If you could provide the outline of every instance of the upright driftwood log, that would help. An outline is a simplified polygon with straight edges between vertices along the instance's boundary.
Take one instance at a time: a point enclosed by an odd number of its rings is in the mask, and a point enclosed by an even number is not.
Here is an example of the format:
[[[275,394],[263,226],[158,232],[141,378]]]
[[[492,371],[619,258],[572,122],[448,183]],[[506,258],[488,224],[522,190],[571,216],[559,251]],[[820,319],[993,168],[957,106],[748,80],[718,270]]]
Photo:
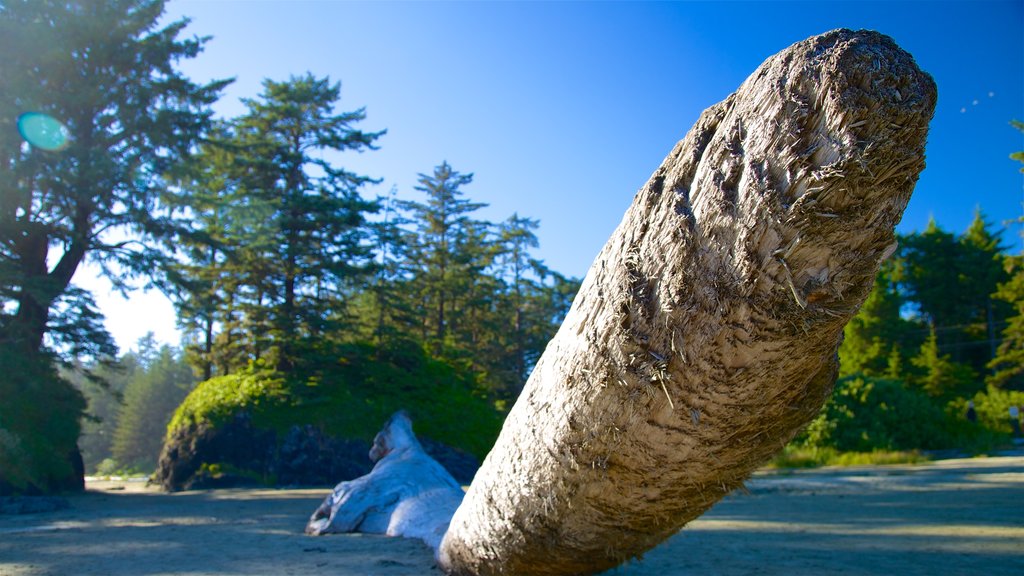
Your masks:
[[[451,524],[440,551],[441,567],[458,575],[588,574],[610,568],[655,546],[708,509],[787,443],[818,411],[834,385],[842,329],[867,296],[879,264],[895,247],[893,232],[922,169],[925,140],[936,97],[934,82],[890,38],[874,32],[838,30],[805,40],[768,59],[731,97],[707,110],[643,188],[591,268],[561,329],[549,344]]]

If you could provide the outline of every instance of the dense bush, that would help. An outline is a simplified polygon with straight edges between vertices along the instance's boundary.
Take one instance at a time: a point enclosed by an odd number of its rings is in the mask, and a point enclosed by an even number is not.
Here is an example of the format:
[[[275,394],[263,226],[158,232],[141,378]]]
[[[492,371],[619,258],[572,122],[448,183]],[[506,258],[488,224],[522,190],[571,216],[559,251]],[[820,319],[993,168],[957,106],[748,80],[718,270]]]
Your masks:
[[[175,412],[168,426],[169,433],[180,427],[203,423],[220,424],[226,421],[240,411],[247,410],[259,416],[271,416],[288,404],[287,399],[287,388],[283,376],[259,363],[253,363],[247,369],[231,374],[214,378],[201,383],[188,395]]]
[[[807,447],[833,448],[840,451],[870,452],[876,450],[889,450],[940,449],[950,447],[952,440],[948,431],[950,427],[946,414],[927,395],[896,380],[854,375],[839,380],[831,397],[820,414],[797,441],[798,446]]]
[[[80,429],[78,418],[85,408],[85,400],[72,385],[60,377],[47,356],[40,358],[18,354],[6,347],[0,347],[0,460],[0,495],[11,492],[55,492],[82,488],[81,459],[76,443]],[[31,401],[16,403],[7,400],[13,398],[30,399]]]
[[[336,441],[369,443],[386,419],[397,410],[407,410],[413,418],[417,434],[424,440],[463,450],[482,460],[495,440],[503,418],[491,398],[482,392],[479,376],[464,366],[430,356],[422,346],[403,341],[377,347],[360,343],[334,345],[306,355],[307,364],[295,373],[284,374],[258,362],[239,372],[202,382],[184,401],[171,420],[158,478],[173,490],[190,484],[189,470],[234,470],[234,477],[254,473],[263,479],[274,476],[296,458],[322,460],[323,454],[292,455],[297,433],[307,438],[311,449],[330,447]],[[222,448],[240,433],[260,444],[232,461],[234,451]],[[363,448],[354,457],[360,466],[368,465]],[[324,464],[336,470],[338,462],[331,462]]]
[[[978,393],[972,398],[977,416],[977,425],[1001,435],[1009,435],[1012,431],[1009,414],[1009,407],[1014,406],[1024,408],[1024,392],[998,389],[990,386],[988,390]],[[967,411],[967,400],[959,400],[950,404],[949,409],[950,414],[962,417]]]

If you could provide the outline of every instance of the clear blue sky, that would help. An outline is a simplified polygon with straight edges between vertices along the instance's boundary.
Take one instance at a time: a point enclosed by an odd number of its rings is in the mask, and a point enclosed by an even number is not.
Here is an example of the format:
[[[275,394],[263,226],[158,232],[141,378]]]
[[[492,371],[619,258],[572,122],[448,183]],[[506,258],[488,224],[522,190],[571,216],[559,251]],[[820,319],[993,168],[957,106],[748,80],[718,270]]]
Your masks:
[[[474,183],[463,189],[472,200],[491,204],[480,216],[499,222],[514,212],[540,220],[538,256],[559,272],[582,277],[638,190],[705,108],[725,98],[765,59],[794,42],[837,27],[874,29],[894,37],[938,83],[939,102],[928,140],[927,163],[899,230],[905,232],[923,229],[932,215],[942,227],[958,233],[967,227],[977,206],[998,226],[1023,214],[1024,178],[1009,153],[1024,149],[1024,135],[1010,126],[1010,119],[1024,120],[1024,1],[982,2],[558,2],[398,2],[170,0],[167,18],[191,17],[188,34],[213,36],[203,54],[181,66],[195,80],[236,77],[216,110],[223,117],[242,113],[239,98],[257,96],[262,78],[281,80],[308,72],[342,82],[341,111],[367,107],[363,130],[388,129],[377,151],[339,156],[338,165],[385,180],[365,193],[384,194],[394,185],[402,198],[413,198],[416,178],[446,160],[458,171],[475,173]],[[117,298],[99,298],[111,330],[125,348],[147,329],[136,319],[163,306],[154,295],[125,302]],[[1006,232],[1005,243],[1020,251],[1019,226]],[[173,339],[167,322],[151,324],[160,339]]]

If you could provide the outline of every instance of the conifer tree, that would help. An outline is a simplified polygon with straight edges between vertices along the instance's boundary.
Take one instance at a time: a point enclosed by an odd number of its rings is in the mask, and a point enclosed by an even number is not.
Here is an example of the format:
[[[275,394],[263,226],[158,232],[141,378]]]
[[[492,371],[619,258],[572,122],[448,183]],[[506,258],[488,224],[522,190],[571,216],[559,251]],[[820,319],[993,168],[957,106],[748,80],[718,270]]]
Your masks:
[[[165,173],[187,152],[209,123],[209,107],[226,82],[198,86],[175,69],[176,62],[197,56],[203,46],[203,39],[178,40],[187,20],[158,26],[165,2],[161,0],[131,0],[48,2],[13,0],[0,3],[0,155],[0,349],[12,354],[0,379],[0,436],[14,439],[0,446],[15,447],[0,455],[0,486],[17,484],[48,490],[80,484],[81,466],[75,443],[83,400],[51,367],[52,355],[67,350],[93,356],[113,355],[115,348],[101,326],[88,294],[71,286],[72,277],[87,257],[99,262],[116,286],[123,286],[126,272],[148,273],[153,267],[153,252],[139,242],[113,238],[109,230],[142,237],[161,235],[168,226],[158,206]],[[24,473],[14,484],[2,478],[15,467]],[[28,406],[46,406],[48,411],[30,418]]]
[[[308,74],[280,82],[265,79],[260,97],[243,100],[249,111],[237,121],[237,141],[244,153],[236,156],[248,172],[242,183],[246,193],[266,203],[274,211],[265,228],[267,242],[254,246],[251,255],[262,271],[253,283],[269,305],[268,328],[279,369],[293,368],[297,360],[296,341],[346,324],[346,298],[371,272],[371,249],[368,245],[365,215],[378,209],[377,203],[361,198],[359,188],[375,180],[345,170],[324,159],[323,153],[370,150],[383,132],[363,132],[354,126],[365,119],[365,110],[337,113],[334,108],[340,98],[340,84]]]
[[[421,311],[420,329],[422,341],[432,341],[435,351],[440,351],[453,331],[451,326],[457,322],[457,304],[466,302],[477,279],[473,277],[489,265],[491,256],[486,246],[489,223],[473,219],[471,215],[486,204],[472,202],[465,198],[461,188],[472,182],[473,174],[462,174],[454,170],[447,162],[442,162],[430,175],[420,174],[416,190],[426,195],[426,202],[404,201],[399,204],[408,214],[414,228],[409,245],[409,257],[413,264],[410,271],[418,306]]]
[[[902,365],[902,354],[918,346],[915,336],[922,328],[920,323],[902,318],[901,311],[904,301],[893,278],[895,265],[887,262],[878,273],[872,291],[858,312],[844,329],[844,340],[839,349],[840,363],[840,374],[844,376],[859,373],[869,376],[891,375],[894,367]]]
[[[148,356],[140,349],[138,360],[139,367],[134,371],[124,391],[124,402],[119,410],[112,448],[113,457],[121,466],[145,472],[155,469],[167,426],[175,410],[194,385],[194,376],[189,366],[174,349],[165,345]]]
[[[997,388],[1016,390],[1024,390],[1024,256],[1019,255],[1006,258],[1006,269],[1010,276],[1008,280],[1000,285],[995,297],[1012,306],[1012,310],[1001,333],[1001,340],[995,355],[989,365],[993,372],[986,380],[988,384]]]

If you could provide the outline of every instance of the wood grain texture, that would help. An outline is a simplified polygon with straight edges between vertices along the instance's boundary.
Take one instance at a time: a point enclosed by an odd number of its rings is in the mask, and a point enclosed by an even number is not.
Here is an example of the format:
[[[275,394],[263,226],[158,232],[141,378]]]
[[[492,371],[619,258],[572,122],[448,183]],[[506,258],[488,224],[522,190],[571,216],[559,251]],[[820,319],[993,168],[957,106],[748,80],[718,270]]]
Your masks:
[[[767,60],[731,96],[706,111],[641,190],[588,273],[563,325],[546,349],[452,522],[439,551],[441,567],[458,575],[588,574],[608,569],[655,546],[708,509],[780,449],[817,413],[834,385],[842,329],[866,298],[878,266],[894,247],[894,231],[924,164],[924,145],[936,98],[935,84],[894,41],[876,32],[837,30],[795,44]]]

